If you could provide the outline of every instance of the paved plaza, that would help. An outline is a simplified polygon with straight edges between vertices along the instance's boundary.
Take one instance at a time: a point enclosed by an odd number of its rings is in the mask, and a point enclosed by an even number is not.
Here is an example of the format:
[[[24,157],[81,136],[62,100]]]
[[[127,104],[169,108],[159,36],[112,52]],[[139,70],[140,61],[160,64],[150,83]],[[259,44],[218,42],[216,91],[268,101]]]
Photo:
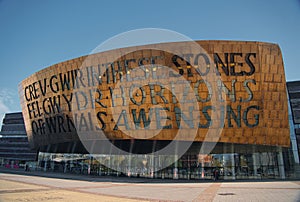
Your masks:
[[[166,181],[151,179],[116,177],[95,177],[68,175],[52,173],[36,173],[24,174],[24,172],[14,173],[0,172],[0,201],[90,201],[169,201],[273,201],[282,201],[286,202],[291,201],[300,201],[300,181],[278,181],[244,182],[226,182],[222,181],[216,182],[211,181],[201,182],[174,181],[170,180]]]

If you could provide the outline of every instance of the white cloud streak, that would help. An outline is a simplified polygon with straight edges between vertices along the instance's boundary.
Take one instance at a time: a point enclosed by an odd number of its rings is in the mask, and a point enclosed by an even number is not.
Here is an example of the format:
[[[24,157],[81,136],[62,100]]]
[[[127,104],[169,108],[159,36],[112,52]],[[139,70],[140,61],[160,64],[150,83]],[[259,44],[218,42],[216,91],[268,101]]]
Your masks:
[[[11,112],[12,107],[15,103],[13,98],[14,96],[14,94],[9,89],[5,88],[1,88],[0,91],[0,127],[2,127],[2,123],[5,113],[7,113]]]

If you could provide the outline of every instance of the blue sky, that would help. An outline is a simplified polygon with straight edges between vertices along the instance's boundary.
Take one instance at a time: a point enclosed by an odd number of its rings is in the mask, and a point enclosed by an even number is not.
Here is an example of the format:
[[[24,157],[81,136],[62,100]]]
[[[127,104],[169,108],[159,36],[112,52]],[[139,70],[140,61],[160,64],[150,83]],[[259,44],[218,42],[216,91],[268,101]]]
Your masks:
[[[67,0],[63,1],[55,0],[42,1],[36,0],[0,0],[0,120],[5,112],[21,111],[17,90],[18,83],[33,73],[53,64],[90,53],[98,45],[111,37],[126,31],[143,28],[158,28],[169,29],[183,34],[195,40],[207,40],[211,39],[226,40],[243,40],[273,42],[280,45],[284,58],[286,77],[287,81],[300,80],[300,71],[298,63],[300,56],[300,0],[281,1],[277,0],[269,1],[254,0],[250,1],[188,1],[167,1],[140,1],[119,1]]]

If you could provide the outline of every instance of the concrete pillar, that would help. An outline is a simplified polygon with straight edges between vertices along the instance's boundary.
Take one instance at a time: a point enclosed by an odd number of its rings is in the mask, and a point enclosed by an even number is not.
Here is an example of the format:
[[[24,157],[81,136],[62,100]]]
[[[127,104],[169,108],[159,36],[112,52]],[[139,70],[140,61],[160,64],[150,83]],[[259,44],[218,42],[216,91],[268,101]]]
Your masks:
[[[201,178],[204,179],[205,177],[204,163],[204,159],[202,159],[201,162]]]
[[[48,160],[45,160],[44,169],[44,171],[47,171]]]
[[[226,155],[228,155],[228,152],[227,143],[224,143],[223,148],[222,163],[223,168],[223,172],[224,178],[225,180],[229,178],[228,177],[226,171],[227,170],[226,165]],[[220,176],[220,173],[219,174]]]
[[[81,162],[82,163],[81,166],[81,174],[85,173],[84,172],[84,163],[82,159]]]
[[[64,162],[64,168],[63,172],[66,173],[67,166],[67,162]]]
[[[54,167],[55,165],[53,160],[53,156],[51,154],[51,159],[50,157],[51,161],[50,164],[51,162],[50,166],[51,164],[51,171],[54,171]]]
[[[258,169],[257,164],[256,153],[252,153],[253,164],[253,168],[254,174],[253,172],[254,178],[257,178],[258,177],[257,170]]]
[[[156,177],[157,178],[161,177],[160,176],[160,172],[159,171],[161,166],[160,165],[160,160],[159,156],[161,155],[157,155],[156,158],[155,165],[156,173],[155,171]]]
[[[88,175],[92,174],[91,173],[92,160],[92,156],[90,155],[89,156],[88,170]],[[111,166],[110,165],[110,161],[111,157],[110,155],[109,162],[109,169]],[[110,169],[109,170],[110,172]]]
[[[231,179],[231,177],[227,175],[227,170],[226,166],[227,168],[226,159],[226,155],[229,155],[230,157],[230,161],[231,159],[231,154],[227,154],[229,153],[228,150],[228,148],[226,142],[223,146],[223,151],[222,162],[223,170],[224,180],[229,179]]]
[[[282,148],[280,147],[279,146],[279,150],[277,154],[278,164],[279,170],[279,174],[281,179],[285,179],[285,175],[284,164],[282,152]]]
[[[98,175],[101,176],[102,174],[101,167],[102,165],[100,163],[98,170],[99,168],[98,173]]]
[[[190,154],[188,154],[188,176],[187,177],[189,181],[191,176],[190,164],[191,158],[190,159]]]
[[[252,152],[253,166],[253,174],[255,179],[258,178],[257,170],[258,168],[257,154],[256,153],[255,147],[253,144],[252,148]]]
[[[179,161],[178,157],[177,153],[178,155],[178,143],[176,143],[176,145],[174,155],[174,164],[173,175],[173,179],[178,179],[179,174],[178,171],[178,159]]]
[[[178,179],[178,156],[176,155],[174,155],[174,159],[175,157],[174,162],[175,160],[174,164],[173,175],[173,179]]]
[[[230,154],[231,158],[231,165],[232,179],[235,180],[236,179],[235,166],[234,150],[234,146],[232,143],[231,145],[231,156]]]
[[[151,168],[150,177],[153,178],[154,178],[154,172],[155,168],[154,163],[154,156],[155,155],[151,154],[151,162],[150,160],[151,164]]]

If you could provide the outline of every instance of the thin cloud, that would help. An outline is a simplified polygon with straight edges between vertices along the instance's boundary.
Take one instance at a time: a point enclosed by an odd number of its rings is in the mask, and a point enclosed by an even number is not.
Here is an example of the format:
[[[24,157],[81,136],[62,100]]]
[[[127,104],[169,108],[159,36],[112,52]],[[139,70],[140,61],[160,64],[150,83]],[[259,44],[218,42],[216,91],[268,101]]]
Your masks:
[[[2,127],[2,123],[5,113],[7,113],[11,112],[11,107],[14,103],[13,96],[13,94],[9,89],[3,88],[1,89],[0,90],[0,127]]]

